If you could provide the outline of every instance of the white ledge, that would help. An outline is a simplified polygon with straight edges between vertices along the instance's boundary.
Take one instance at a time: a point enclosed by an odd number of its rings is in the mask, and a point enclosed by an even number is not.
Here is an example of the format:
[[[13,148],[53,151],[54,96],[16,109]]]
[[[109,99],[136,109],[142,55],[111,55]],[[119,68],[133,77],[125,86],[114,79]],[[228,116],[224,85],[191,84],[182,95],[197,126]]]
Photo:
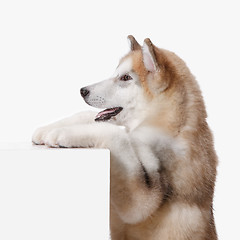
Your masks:
[[[109,239],[109,207],[110,157],[109,150],[103,149],[52,149],[41,146],[32,146],[31,144],[19,143],[0,143],[0,239],[5,240],[18,240],[22,239],[27,240],[48,240],[101,239]]]

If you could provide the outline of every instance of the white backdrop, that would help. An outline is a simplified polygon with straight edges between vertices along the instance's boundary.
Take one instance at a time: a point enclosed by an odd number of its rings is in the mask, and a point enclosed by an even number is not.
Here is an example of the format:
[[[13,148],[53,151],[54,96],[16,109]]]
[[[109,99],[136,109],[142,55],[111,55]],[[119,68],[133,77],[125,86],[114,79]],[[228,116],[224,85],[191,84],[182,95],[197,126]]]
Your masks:
[[[113,73],[120,57],[127,53],[128,49],[126,38],[128,34],[132,34],[141,42],[148,36],[157,46],[174,51],[185,60],[199,82],[204,96],[209,117],[209,123],[214,133],[216,149],[220,160],[215,202],[215,214],[219,239],[240,239],[238,228],[239,224],[237,217],[240,213],[240,197],[238,183],[240,182],[239,165],[238,136],[240,128],[239,105],[240,100],[239,87],[240,76],[238,67],[240,50],[239,22],[240,22],[238,1],[155,1],[151,0],[145,1],[86,1],[56,0],[26,1],[0,0],[0,7],[0,141],[30,141],[33,130],[38,126],[90,107],[85,104],[79,94],[80,87],[105,79]]]

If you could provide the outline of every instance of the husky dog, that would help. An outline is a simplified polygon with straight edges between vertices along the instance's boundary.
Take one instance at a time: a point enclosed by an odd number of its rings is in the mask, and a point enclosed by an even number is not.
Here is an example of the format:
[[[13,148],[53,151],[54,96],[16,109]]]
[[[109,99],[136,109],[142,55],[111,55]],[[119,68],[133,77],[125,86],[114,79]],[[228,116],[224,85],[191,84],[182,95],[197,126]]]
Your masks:
[[[217,240],[212,205],[216,173],[217,159],[214,148],[212,135],[206,121],[207,115],[199,87],[193,76],[184,62],[172,52],[156,47],[149,39],[145,39],[142,48],[133,36],[129,36],[131,50],[126,56],[122,58],[114,74],[110,79],[82,88],[80,92],[86,103],[97,108],[105,109],[97,114],[93,112],[82,112],[71,117],[38,129],[34,133],[32,141],[36,144],[44,144],[51,147],[60,147],[109,148],[111,153],[111,206],[110,227],[112,240]]]

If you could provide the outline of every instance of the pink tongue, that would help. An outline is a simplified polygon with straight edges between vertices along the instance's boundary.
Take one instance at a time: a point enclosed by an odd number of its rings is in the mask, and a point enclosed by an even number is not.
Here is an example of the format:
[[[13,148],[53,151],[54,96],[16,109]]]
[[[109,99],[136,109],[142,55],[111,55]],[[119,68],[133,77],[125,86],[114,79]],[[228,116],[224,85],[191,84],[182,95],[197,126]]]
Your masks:
[[[107,114],[115,111],[115,109],[107,109],[107,110],[100,112],[97,114],[96,118],[98,118],[105,114]]]

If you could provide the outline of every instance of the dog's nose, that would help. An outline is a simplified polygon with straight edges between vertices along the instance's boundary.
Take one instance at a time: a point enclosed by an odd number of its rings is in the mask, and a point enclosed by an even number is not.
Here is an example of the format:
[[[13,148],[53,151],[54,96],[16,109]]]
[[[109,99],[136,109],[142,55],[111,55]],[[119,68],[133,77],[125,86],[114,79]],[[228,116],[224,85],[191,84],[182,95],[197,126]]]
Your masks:
[[[83,87],[85,88],[81,88],[80,91],[82,97],[87,97],[85,96],[89,95],[90,91],[88,90],[86,89],[88,88]]]

